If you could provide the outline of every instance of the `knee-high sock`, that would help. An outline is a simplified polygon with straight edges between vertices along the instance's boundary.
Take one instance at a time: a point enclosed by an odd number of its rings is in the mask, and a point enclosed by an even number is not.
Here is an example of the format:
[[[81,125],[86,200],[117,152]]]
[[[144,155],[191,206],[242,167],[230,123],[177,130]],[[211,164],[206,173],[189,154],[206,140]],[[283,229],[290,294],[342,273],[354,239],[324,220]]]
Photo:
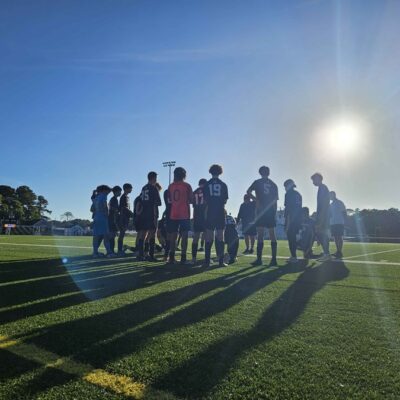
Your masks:
[[[206,242],[205,245],[205,259],[206,263],[209,263],[211,260],[211,249],[213,244],[212,240],[211,242]]]
[[[198,243],[192,242],[192,257],[194,260],[197,256],[198,247]]]
[[[138,251],[139,257],[143,257],[144,255],[144,241],[143,239],[139,239],[138,242]]]
[[[165,256],[167,257],[169,255],[170,247],[170,241],[168,238],[165,243],[164,253],[164,257]]]
[[[223,262],[224,256],[224,241],[223,241],[216,239],[215,242],[216,251],[219,262]]]
[[[264,245],[264,242],[262,241],[258,241],[257,244],[257,259],[260,259],[261,261],[263,249]]]
[[[113,236],[114,237],[110,237],[110,248],[113,254],[115,251],[115,237]]]
[[[271,245],[272,259],[276,259],[277,253],[277,243],[276,241],[272,242],[271,240]]]
[[[149,253],[150,257],[154,257],[155,249],[155,238],[151,238],[149,241]]]
[[[147,254],[149,251],[149,241],[146,241],[144,245],[144,252]]]

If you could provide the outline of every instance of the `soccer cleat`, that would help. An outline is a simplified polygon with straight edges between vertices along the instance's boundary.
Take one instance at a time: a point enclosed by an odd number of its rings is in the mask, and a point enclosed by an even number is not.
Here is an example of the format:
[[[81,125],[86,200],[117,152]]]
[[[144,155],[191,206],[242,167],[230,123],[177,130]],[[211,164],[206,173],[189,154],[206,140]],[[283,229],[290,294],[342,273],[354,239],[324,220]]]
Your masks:
[[[253,266],[261,266],[262,264],[262,259],[258,258],[250,264]]]
[[[276,259],[274,258],[272,258],[269,264],[269,267],[277,266],[278,264]]]
[[[158,260],[154,257],[150,256],[146,256],[145,260],[149,262],[157,262]]]
[[[221,267],[228,267],[228,264],[227,264],[222,261],[223,262],[219,262],[218,266]]]
[[[197,261],[196,258],[194,258],[188,263],[191,265],[196,265]]]
[[[253,254],[254,253],[254,249],[250,249],[248,252],[248,254]]]
[[[250,252],[250,250],[249,249],[245,249],[242,254],[249,254]]]
[[[118,255],[114,253],[110,253],[105,257],[110,258],[114,258],[118,257]]]
[[[209,268],[212,264],[212,262],[210,261],[204,261],[202,265],[202,268]]]
[[[291,257],[287,259],[287,263],[291,264],[292,263],[297,263],[298,261],[297,257]]]
[[[96,253],[93,253],[93,258],[102,258],[106,256],[102,253],[98,253],[100,252]]]
[[[237,258],[231,258],[228,263],[228,265],[230,265],[234,264],[237,260]]]
[[[330,261],[332,259],[330,254],[323,254],[322,257],[318,258],[319,261]]]

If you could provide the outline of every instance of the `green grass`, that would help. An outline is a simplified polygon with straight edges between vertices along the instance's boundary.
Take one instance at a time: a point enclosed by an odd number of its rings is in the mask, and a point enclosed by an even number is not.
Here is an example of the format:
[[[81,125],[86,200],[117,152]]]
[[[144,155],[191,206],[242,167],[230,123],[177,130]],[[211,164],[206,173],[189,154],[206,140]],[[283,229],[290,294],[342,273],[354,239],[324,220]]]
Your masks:
[[[145,385],[144,398],[163,399],[399,399],[400,388],[400,246],[392,244],[345,244],[345,261],[287,265],[282,257],[278,268],[251,267],[252,257],[241,256],[237,264],[222,269],[140,263],[129,257],[109,260],[89,258],[91,238],[75,238],[20,236],[0,237],[0,399],[123,399],[130,395],[128,390],[119,390],[106,382],[91,382],[84,378],[92,370],[102,370],[113,376],[129,377],[131,381]],[[287,242],[279,242],[279,257],[288,256]]]

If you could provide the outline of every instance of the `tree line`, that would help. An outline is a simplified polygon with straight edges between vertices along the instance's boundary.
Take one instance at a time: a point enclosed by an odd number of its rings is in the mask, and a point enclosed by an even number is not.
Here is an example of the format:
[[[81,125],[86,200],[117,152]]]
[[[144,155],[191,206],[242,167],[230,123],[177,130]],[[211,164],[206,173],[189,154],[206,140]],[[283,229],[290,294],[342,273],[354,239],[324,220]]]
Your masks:
[[[0,185],[0,220],[21,224],[29,224],[42,218],[49,219],[51,212],[48,208],[48,202],[43,195],[37,195],[30,187],[25,185],[15,188],[5,185]]]

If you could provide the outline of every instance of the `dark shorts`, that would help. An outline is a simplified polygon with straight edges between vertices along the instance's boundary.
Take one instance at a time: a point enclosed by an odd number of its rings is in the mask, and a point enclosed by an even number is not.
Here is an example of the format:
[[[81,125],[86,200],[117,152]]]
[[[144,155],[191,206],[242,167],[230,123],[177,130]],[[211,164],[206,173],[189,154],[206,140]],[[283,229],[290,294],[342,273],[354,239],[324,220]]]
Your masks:
[[[195,216],[194,220],[193,221],[193,228],[194,232],[204,232],[206,228],[206,224],[205,217],[203,216]]]
[[[212,210],[208,211],[206,216],[205,219],[205,226],[206,230],[221,230],[225,228],[225,210],[223,209],[221,210]]]
[[[344,236],[344,225],[340,224],[334,224],[336,225],[331,225],[330,228],[332,236]]]
[[[173,220],[171,219],[167,221],[167,230],[169,233],[188,232],[191,228],[190,219]]]
[[[254,223],[255,222],[244,222],[243,224],[242,231],[244,235],[254,236],[258,233],[256,231],[256,227]]]
[[[257,210],[256,213],[255,227],[271,228],[275,228],[276,226],[276,212],[277,212],[276,208],[269,208],[269,209],[261,211]]]
[[[137,217],[135,223],[136,231],[141,231],[156,230],[157,228],[157,219],[156,215],[152,214],[154,215],[142,215],[139,217]]]
[[[114,219],[109,219],[109,229],[110,233],[114,234],[118,232],[119,230],[119,228],[117,224]]]

